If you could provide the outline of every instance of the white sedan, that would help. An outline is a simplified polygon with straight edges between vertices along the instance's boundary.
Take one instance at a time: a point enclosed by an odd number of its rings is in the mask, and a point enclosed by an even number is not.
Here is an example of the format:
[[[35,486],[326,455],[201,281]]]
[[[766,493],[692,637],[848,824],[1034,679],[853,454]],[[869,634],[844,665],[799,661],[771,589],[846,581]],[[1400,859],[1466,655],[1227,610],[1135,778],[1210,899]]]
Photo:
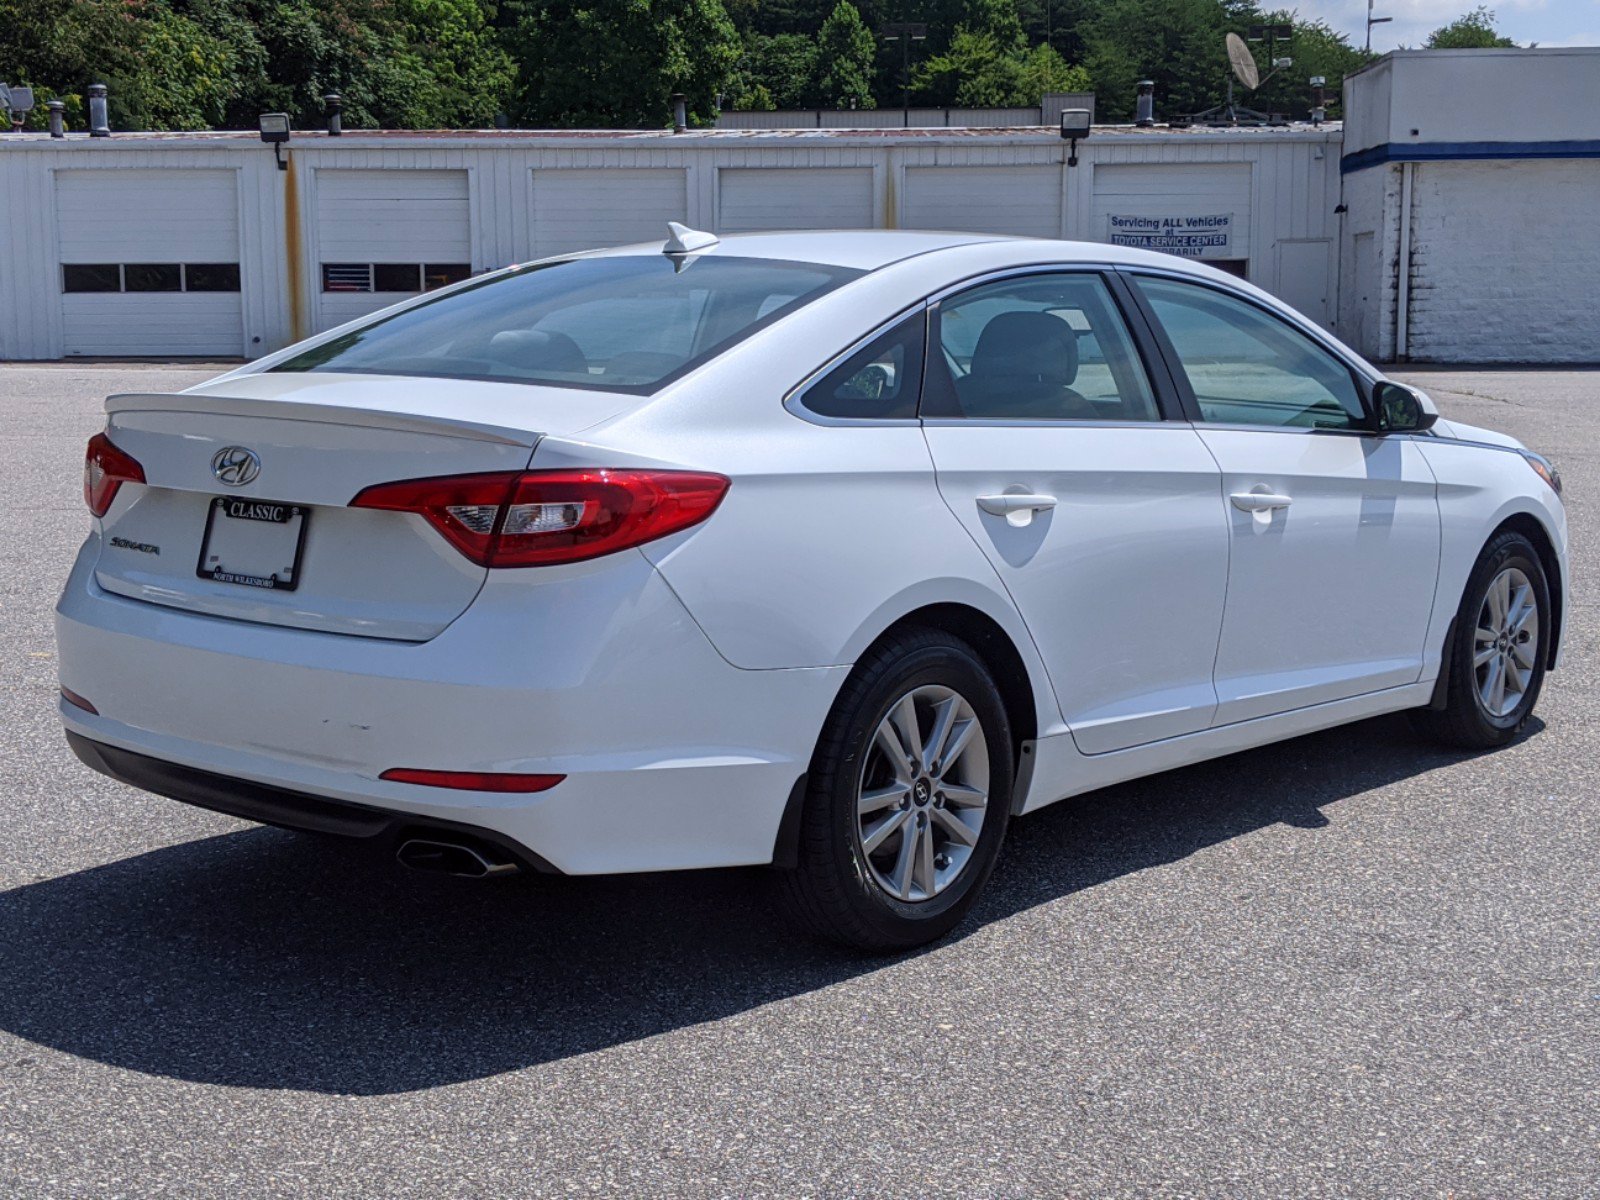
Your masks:
[[[1412,709],[1422,732],[1471,748],[1505,744],[1524,727],[1557,655],[1567,591],[1566,522],[1554,468],[1510,438],[1439,419],[1432,405],[1260,290],[1199,264],[1102,245],[892,231],[715,237],[675,226],[670,240],[506,269],[400,305],[178,394],[115,395],[88,452],[85,493],[94,521],[58,606],[62,720],[78,756],[105,774],[177,799],[283,826],[389,841],[408,865],[477,876],[526,868],[576,874],[770,864],[779,901],[811,931],[864,948],[910,947],[954,928],[986,882],[1011,817],[1090,789],[1380,713]]]

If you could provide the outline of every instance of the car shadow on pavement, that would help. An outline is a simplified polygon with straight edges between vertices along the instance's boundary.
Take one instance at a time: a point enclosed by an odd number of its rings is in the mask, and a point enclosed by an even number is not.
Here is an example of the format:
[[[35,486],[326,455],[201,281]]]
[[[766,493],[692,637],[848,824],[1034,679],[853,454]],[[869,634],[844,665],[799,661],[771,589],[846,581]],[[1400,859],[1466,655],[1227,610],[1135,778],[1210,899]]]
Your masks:
[[[318,839],[258,827],[183,844],[0,893],[0,1027],[22,1038],[95,1061],[161,1076],[228,1085],[348,1094],[396,1093],[481,1078],[721,1018],[883,968],[885,961],[846,954],[794,937],[768,913],[759,870],[479,883],[412,875],[385,859]],[[1415,741],[1400,718],[1381,718],[1069,800],[1014,823],[1009,848],[967,930],[1277,823],[1313,828],[1329,823],[1322,810],[1342,799],[1461,760]]]

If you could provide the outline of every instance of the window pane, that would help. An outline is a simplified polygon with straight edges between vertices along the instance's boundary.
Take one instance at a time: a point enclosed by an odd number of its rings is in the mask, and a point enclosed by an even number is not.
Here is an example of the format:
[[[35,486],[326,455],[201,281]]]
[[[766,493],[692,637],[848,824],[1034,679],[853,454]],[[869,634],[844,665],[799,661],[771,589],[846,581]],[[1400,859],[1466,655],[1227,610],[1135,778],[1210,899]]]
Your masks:
[[[326,264],[322,264],[323,292],[373,292],[372,277],[372,267],[368,264]]]
[[[424,290],[429,291],[465,280],[471,276],[470,264],[428,264],[423,267],[424,281]]]
[[[1202,286],[1148,277],[1137,280],[1169,337],[1196,396],[1203,420],[1219,423],[1338,429],[1365,427],[1366,419],[1352,372],[1338,359],[1292,326],[1248,302]]]
[[[667,379],[711,358],[758,329],[862,273],[844,268],[709,254],[682,262],[660,253],[570,260],[538,265],[476,281],[296,355],[273,369],[288,371],[328,370],[457,378],[500,379],[646,393]]]
[[[129,292],[181,292],[181,270],[179,264],[131,264],[124,264],[125,290]]]
[[[978,419],[1151,421],[1160,419],[1153,395],[1131,339],[1102,279],[1089,272],[1021,276],[982,286],[940,303],[939,313],[940,353],[932,356],[922,412],[927,416]]]
[[[801,398],[804,407],[819,415],[842,418],[915,418],[921,381],[926,315],[920,311],[851,356],[807,390]]]
[[[185,289],[190,292],[240,292],[240,268],[238,263],[220,264],[186,264],[185,269]]]
[[[68,264],[63,266],[63,290],[68,293],[97,292],[121,292],[120,267],[116,264]]]
[[[417,292],[422,289],[420,285],[421,271],[420,264],[374,264],[373,269],[373,290],[377,292]]]

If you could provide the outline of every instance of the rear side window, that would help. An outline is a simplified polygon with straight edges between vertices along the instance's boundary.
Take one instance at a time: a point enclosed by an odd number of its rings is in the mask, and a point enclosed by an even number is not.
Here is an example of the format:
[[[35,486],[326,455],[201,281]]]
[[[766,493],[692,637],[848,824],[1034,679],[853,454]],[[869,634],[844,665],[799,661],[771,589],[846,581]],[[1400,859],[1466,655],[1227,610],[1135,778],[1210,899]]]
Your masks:
[[[861,419],[915,418],[922,379],[926,315],[920,310],[848,357],[809,388],[801,397],[801,405],[810,412],[825,417]]]
[[[927,386],[922,410],[924,417],[1030,421],[1154,421],[1160,419],[1152,391],[1128,331],[1103,280],[1093,272],[1031,273],[985,284],[941,301],[937,312],[938,343],[929,357]]]
[[[661,255],[629,255],[570,260],[536,266],[472,283],[304,351],[271,368],[276,371],[343,372],[521,382],[645,394],[724,351],[748,335],[860,275],[860,271],[824,265],[711,255],[684,260]]]

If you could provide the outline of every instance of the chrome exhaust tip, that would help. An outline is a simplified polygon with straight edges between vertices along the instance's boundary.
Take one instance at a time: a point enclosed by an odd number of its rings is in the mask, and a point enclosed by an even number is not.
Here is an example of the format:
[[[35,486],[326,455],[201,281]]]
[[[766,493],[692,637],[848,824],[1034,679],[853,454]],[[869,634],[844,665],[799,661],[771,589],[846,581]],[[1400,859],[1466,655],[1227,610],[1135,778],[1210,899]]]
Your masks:
[[[401,842],[395,855],[402,865],[418,871],[477,879],[513,875],[521,869],[515,861],[488,847],[469,843],[432,839],[414,838]]]

